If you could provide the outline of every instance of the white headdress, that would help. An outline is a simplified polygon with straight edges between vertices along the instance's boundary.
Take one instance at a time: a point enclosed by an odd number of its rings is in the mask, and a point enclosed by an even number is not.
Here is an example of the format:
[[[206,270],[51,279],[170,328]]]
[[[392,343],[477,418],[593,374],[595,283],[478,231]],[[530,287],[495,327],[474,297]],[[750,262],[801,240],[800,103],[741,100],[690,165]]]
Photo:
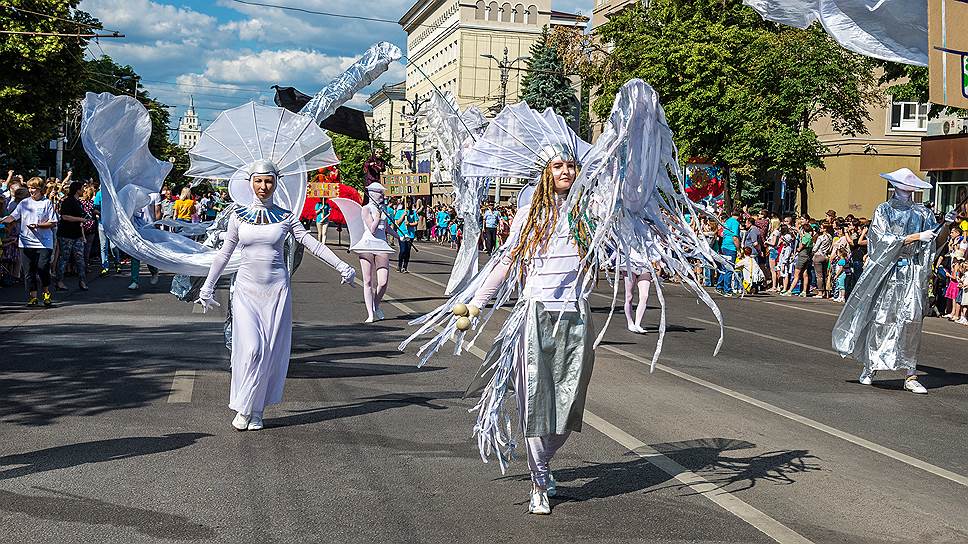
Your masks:
[[[550,161],[559,156],[581,163],[592,145],[580,139],[563,118],[549,108],[540,114],[522,102],[507,107],[489,124],[484,134],[464,156],[461,167],[464,177],[493,178],[500,177],[536,180]]]
[[[913,191],[920,189],[931,189],[931,184],[923,180],[908,168],[904,167],[893,172],[880,174],[880,176],[888,181],[893,186],[902,190]]]
[[[338,164],[331,140],[312,118],[294,113],[282,108],[265,106],[251,102],[222,112],[202,134],[198,142],[189,152],[193,164],[186,175],[195,177],[228,180],[229,192],[233,200],[243,206],[254,204],[257,200],[250,183],[251,175],[257,173],[277,175],[277,186],[273,196],[273,204],[299,214],[306,197],[307,176],[305,172]]]

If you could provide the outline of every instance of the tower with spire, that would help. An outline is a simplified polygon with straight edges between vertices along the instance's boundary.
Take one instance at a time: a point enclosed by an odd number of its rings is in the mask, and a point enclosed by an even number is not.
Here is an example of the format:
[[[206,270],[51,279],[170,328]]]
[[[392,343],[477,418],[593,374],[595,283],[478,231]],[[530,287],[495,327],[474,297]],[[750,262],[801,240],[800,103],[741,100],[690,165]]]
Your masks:
[[[183,148],[190,149],[196,144],[200,136],[201,132],[198,118],[194,108],[193,96],[190,96],[190,104],[183,117],[181,117],[178,128],[178,145]]]

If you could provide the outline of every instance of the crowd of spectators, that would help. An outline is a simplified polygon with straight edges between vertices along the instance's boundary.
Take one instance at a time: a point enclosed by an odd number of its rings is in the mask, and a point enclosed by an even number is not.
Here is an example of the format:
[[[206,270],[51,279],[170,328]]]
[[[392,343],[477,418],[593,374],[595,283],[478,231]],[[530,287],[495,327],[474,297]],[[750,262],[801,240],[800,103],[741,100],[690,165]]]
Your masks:
[[[92,269],[102,276],[122,273],[124,266],[129,267],[130,281],[128,289],[139,289],[140,263],[122,254],[108,239],[101,223],[102,195],[98,181],[91,179],[85,181],[73,180],[71,171],[63,179],[35,177],[25,180],[11,169],[0,185],[0,285],[9,286],[22,283],[27,288],[27,306],[53,305],[53,292],[70,290],[65,280],[69,277],[77,278],[77,288],[82,291],[88,290],[87,279]],[[226,200],[224,196],[212,192],[196,195],[186,186],[176,198],[167,186],[159,193],[151,193],[149,204],[134,214],[133,219],[139,224],[150,223],[164,219],[198,222],[213,218]],[[157,282],[157,270],[149,267],[152,285]]]

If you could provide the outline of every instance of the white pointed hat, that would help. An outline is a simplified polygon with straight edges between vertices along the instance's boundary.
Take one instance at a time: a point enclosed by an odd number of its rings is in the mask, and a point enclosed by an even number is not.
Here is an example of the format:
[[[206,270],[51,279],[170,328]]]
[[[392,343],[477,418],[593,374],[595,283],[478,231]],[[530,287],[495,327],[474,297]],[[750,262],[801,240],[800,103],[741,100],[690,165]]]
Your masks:
[[[927,189],[931,188],[931,184],[923,180],[907,167],[888,173],[883,173],[879,175],[888,181],[895,187],[905,190]]]

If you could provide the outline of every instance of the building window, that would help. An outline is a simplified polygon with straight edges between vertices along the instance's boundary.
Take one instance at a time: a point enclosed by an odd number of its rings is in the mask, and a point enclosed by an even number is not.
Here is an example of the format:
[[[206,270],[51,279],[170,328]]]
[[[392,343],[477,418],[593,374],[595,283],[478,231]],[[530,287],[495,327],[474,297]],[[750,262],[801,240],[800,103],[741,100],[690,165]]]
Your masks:
[[[927,125],[928,104],[920,104],[916,102],[893,102],[891,113],[891,129],[901,131],[926,131]]]
[[[537,24],[537,16],[538,8],[534,5],[530,5],[526,11],[527,17],[527,24]]]
[[[502,22],[511,22],[512,20],[511,8],[511,4],[507,3],[504,3],[501,8],[500,18]]]
[[[518,4],[514,6],[513,18],[513,22],[518,23],[524,23],[524,12],[525,10],[523,4]]]
[[[488,4],[487,20],[498,21],[499,8],[497,2],[490,2],[489,6]]]
[[[476,2],[475,13],[474,19],[481,20],[485,19],[486,13],[485,3],[484,0],[479,0]]]

